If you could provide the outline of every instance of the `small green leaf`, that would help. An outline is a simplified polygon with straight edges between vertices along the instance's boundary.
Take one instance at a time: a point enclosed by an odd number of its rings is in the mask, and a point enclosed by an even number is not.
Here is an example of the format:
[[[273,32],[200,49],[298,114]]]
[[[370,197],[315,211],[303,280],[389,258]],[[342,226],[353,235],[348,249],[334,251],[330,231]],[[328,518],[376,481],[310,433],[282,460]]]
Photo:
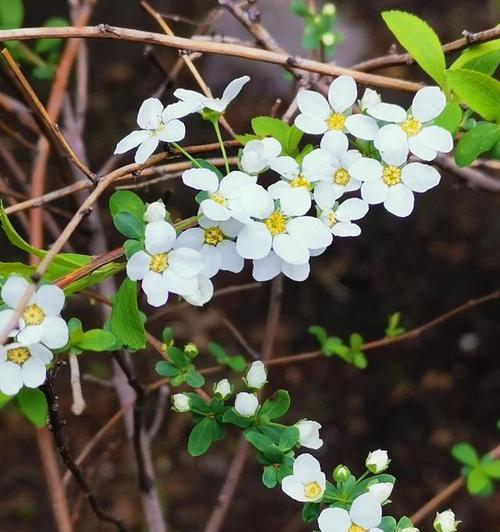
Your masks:
[[[321,505],[317,503],[311,503],[309,502],[304,504],[302,511],[302,518],[304,522],[309,523],[316,521],[321,511]]]
[[[266,453],[267,450],[274,445],[273,441],[267,436],[255,430],[249,430],[244,433],[245,439],[261,452]]]
[[[93,329],[83,333],[82,337],[76,345],[84,351],[88,351],[101,352],[115,350],[117,347],[117,338],[109,331],[98,329]]]
[[[131,239],[127,240],[123,243],[123,248],[125,256],[128,260],[136,253],[144,249],[144,245],[143,244],[140,240]]]
[[[186,375],[186,383],[193,388],[199,388],[203,386],[205,382],[205,380],[203,376],[199,373],[195,371],[192,371]]]
[[[40,391],[41,390],[23,387],[15,398],[21,411],[32,424],[39,428],[46,425],[48,413],[48,405],[44,394]]]
[[[279,444],[279,448],[283,451],[287,451],[295,447],[298,443],[300,434],[298,428],[294,426],[292,426],[285,429],[282,433],[280,437]]]
[[[247,363],[244,357],[240,355],[236,355],[234,356],[229,356],[226,358],[225,365],[226,365],[231,369],[236,372],[240,373],[244,371],[247,365]]]
[[[455,102],[448,102],[445,108],[439,116],[434,120],[434,124],[442,127],[454,135],[458,129],[462,120],[462,111],[459,104]]]
[[[263,416],[267,416],[270,420],[283,416],[288,410],[290,406],[290,400],[289,393],[285,390],[279,390],[274,393],[272,397],[266,400],[262,406],[260,413]]]
[[[284,147],[286,154],[293,156],[297,155],[298,151],[298,147],[301,140],[303,136],[303,132],[298,129],[294,124],[289,129],[287,134],[285,146]]]
[[[276,469],[271,465],[264,467],[262,477],[262,481],[264,485],[268,488],[274,488],[277,484],[278,482],[276,476]]]
[[[424,21],[412,14],[401,11],[383,11],[382,17],[388,27],[400,43],[415,60],[424,71],[444,89],[446,86],[446,67],[444,54],[442,50],[440,40],[432,28]]]
[[[322,327],[313,325],[308,328],[308,332],[313,335],[317,339],[321,346],[322,345],[326,342],[326,341],[328,337],[326,330]]]
[[[128,212],[134,215],[138,218],[142,220],[145,212],[145,207],[144,203],[140,197],[132,191],[124,190],[118,190],[111,195],[109,202],[109,208],[111,216],[114,217],[120,212]]]
[[[244,146],[249,142],[252,140],[257,140],[259,137],[257,135],[249,134],[243,134],[241,135],[236,135],[235,138],[242,146]]]
[[[394,532],[396,527],[396,521],[394,517],[390,516],[384,516],[378,526],[378,528],[379,528],[385,532]]]
[[[470,165],[480,154],[486,152],[492,148],[500,138],[500,128],[497,124],[486,122],[481,122],[468,131],[462,136],[455,149],[455,160],[458,166],[462,167]]]
[[[128,238],[135,239],[141,239],[144,235],[144,221],[138,218],[133,214],[129,212],[119,212],[113,217],[113,221],[116,228],[119,232]]]
[[[23,21],[24,15],[23,0],[0,0],[0,29],[16,29],[21,27]]]
[[[184,352],[178,348],[174,346],[168,346],[167,349],[167,354],[172,363],[179,369],[184,369],[190,364],[190,360],[188,356],[186,356]]]
[[[193,457],[199,456],[205,453],[213,442],[215,434],[215,420],[208,417],[206,417],[195,425],[191,431],[188,441],[188,451]]]
[[[487,475],[479,468],[476,468],[471,471],[467,477],[467,487],[468,491],[472,494],[477,494],[483,491],[489,485],[490,481]]]
[[[485,461],[481,463],[481,468],[485,474],[486,473],[489,477],[496,479],[500,479],[500,460],[495,460],[491,461]]]
[[[264,137],[271,136],[278,140],[282,146],[285,146],[287,140],[290,127],[288,124],[277,118],[265,116],[260,116],[253,118],[251,122],[254,133],[260,137]]]
[[[470,70],[475,70],[483,73],[487,75],[492,75],[496,70],[500,61],[500,39],[495,39],[495,40],[474,45],[463,51],[450,67],[450,69],[459,69],[464,68]]]
[[[353,359],[352,361],[355,367],[359,369],[366,369],[366,368],[368,364],[366,357],[363,352],[357,352],[353,354]]]
[[[179,369],[172,364],[166,361],[158,361],[155,366],[155,371],[160,375],[164,377],[168,377],[170,378],[179,375]]]
[[[309,14],[309,10],[306,4],[305,4],[303,0],[293,0],[290,4],[290,10],[297,16],[303,18],[307,17]]]
[[[455,459],[469,466],[474,467],[479,463],[479,458],[477,453],[475,449],[468,443],[462,442],[454,445],[451,450],[451,453]]]
[[[239,415],[233,408],[229,408],[223,415],[223,419],[224,423],[232,424],[244,429],[248,428],[251,424],[251,421],[249,419]]]

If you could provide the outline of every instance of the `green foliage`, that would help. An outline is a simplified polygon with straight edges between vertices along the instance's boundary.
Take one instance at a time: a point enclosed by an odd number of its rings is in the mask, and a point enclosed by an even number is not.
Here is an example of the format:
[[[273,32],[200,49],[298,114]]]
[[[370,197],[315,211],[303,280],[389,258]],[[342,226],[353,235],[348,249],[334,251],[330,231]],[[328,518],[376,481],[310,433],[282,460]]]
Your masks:
[[[464,68],[470,70],[474,70],[482,73],[488,75],[494,74],[500,61],[500,39],[495,39],[495,40],[474,45],[464,50],[449,68],[452,69],[459,69]]]
[[[319,326],[311,326],[308,330],[318,341],[320,345],[322,353],[327,357],[336,356],[360,369],[365,369],[367,365],[366,357],[362,351],[363,339],[361,335],[357,333],[351,333],[349,340],[349,345],[345,344],[341,338],[337,337],[329,337],[325,329]]]
[[[227,366],[232,370],[239,373],[243,372],[246,368],[247,364],[245,359],[242,355],[237,355],[231,356],[227,354],[223,347],[219,344],[215,342],[209,342],[207,347],[208,351],[220,365]]]
[[[444,89],[446,88],[446,67],[444,54],[442,50],[440,40],[432,28],[424,21],[412,14],[401,11],[383,11],[382,16],[383,20],[399,42],[407,51],[424,71]]]
[[[31,388],[23,387],[16,396],[16,403],[20,410],[28,420],[36,427],[42,427],[47,423],[48,409],[47,401],[44,394],[40,390]]]
[[[192,357],[173,345],[168,345],[166,351],[167,361],[159,361],[154,368],[159,375],[170,378],[171,386],[178,386],[185,383],[194,388],[199,388],[204,385],[205,381],[204,377],[196,370],[195,366],[191,363]]]
[[[69,333],[69,342],[65,349],[74,354],[80,354],[84,351],[102,352],[118,350],[121,346],[116,337],[109,330],[94,329],[84,332],[81,321],[76,318],[71,318],[68,323]]]
[[[477,495],[486,496],[491,494],[493,490],[493,480],[500,480],[500,460],[494,460],[487,454],[481,457],[473,446],[467,443],[461,442],[453,446],[451,450],[453,457],[464,465],[462,469],[462,474],[466,480],[467,490],[473,495]]]
[[[202,455],[208,450],[215,438],[216,434],[216,426],[217,422],[209,417],[206,417],[194,426],[190,433],[188,441],[188,452],[194,457]]]
[[[455,102],[448,102],[445,108],[441,114],[434,120],[434,124],[444,128],[448,131],[453,135],[457,132],[462,121],[462,111],[459,104]]]
[[[124,191],[120,190],[115,192],[110,198],[109,203],[109,209],[116,229],[122,234],[128,238],[137,240],[141,240],[144,235],[145,224],[144,219],[145,206],[139,196],[130,191]]]
[[[399,312],[395,312],[397,313],[390,314],[388,318],[388,324],[385,330],[386,337],[390,338],[399,336],[405,332],[405,328],[400,325],[400,320],[401,316]]]
[[[384,516],[378,526],[382,531],[387,532],[394,532],[394,531],[396,527],[396,521],[394,517],[390,516]]]
[[[408,528],[413,528],[413,523],[409,517],[405,516],[402,516],[396,525],[396,532],[400,532]]]
[[[321,511],[321,505],[317,503],[305,503],[302,510],[302,520],[307,523],[315,522],[318,518]]]
[[[482,153],[489,151],[500,139],[500,126],[496,124],[487,122],[479,122],[462,136],[457,145],[455,151],[455,160],[458,166],[464,167],[469,165]]]
[[[500,100],[500,82],[483,73],[464,69],[458,69],[454,70],[449,70],[447,74],[449,85],[462,101],[466,104],[474,111],[488,121],[496,121],[500,120],[500,107],[498,103]]]
[[[0,29],[16,29],[21,27],[24,17],[24,9],[22,0],[2,0],[0,3]]]
[[[271,420],[278,418],[284,415],[288,410],[290,406],[290,400],[289,393],[285,390],[277,390],[273,395],[273,396],[265,401],[262,406],[259,413],[259,418]]]
[[[137,299],[136,283],[126,278],[122,283],[114,299],[109,324],[110,330],[122,344],[133,350],[144,349],[146,342],[146,337],[143,318],[140,313],[138,308]]]

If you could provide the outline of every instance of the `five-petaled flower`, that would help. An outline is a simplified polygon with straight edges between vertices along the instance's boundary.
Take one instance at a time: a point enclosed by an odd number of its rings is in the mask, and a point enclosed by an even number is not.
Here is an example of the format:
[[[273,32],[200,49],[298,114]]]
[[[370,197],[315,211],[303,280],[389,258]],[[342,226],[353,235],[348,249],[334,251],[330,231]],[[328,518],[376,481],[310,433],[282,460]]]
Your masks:
[[[323,440],[319,437],[319,431],[321,428],[321,424],[315,421],[310,420],[306,419],[302,419],[295,424],[299,431],[299,442],[302,447],[310,448],[315,450],[320,448],[323,444]]]
[[[272,137],[265,137],[267,138],[251,140],[246,144],[241,152],[240,163],[240,167],[242,171],[252,175],[258,174],[266,170],[280,154],[282,150],[282,146],[278,140]]]
[[[357,497],[353,502],[349,511],[338,507],[324,509],[319,516],[318,523],[321,532],[384,532],[378,527],[382,520],[382,510],[380,502],[371,494],[366,493]]]
[[[298,456],[295,460],[293,466],[293,474],[285,477],[282,481],[282,489],[288,496],[300,502],[316,502],[321,500],[326,488],[326,476],[321,470],[318,460],[311,455],[306,453]]]
[[[319,214],[319,218],[330,230],[334,236],[342,237],[359,236],[361,232],[361,228],[356,224],[351,221],[358,220],[364,217],[368,211],[368,205],[364,200],[357,198],[350,198],[340,203],[336,202],[332,205],[322,201],[318,201],[318,206],[322,209]]]

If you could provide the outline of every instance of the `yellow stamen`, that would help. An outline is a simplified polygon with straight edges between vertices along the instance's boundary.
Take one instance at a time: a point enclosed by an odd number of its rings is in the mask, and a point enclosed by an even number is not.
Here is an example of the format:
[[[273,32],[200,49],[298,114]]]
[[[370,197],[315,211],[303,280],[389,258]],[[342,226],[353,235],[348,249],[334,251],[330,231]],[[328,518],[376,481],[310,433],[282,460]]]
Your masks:
[[[345,120],[345,116],[343,114],[337,113],[332,113],[327,120],[327,125],[330,130],[338,130],[340,131],[344,129]]]
[[[297,177],[293,178],[290,182],[290,186],[296,188],[302,187],[308,190],[312,190],[312,186],[309,180],[302,175],[304,174],[299,174]]]
[[[332,227],[337,223],[334,212],[335,211],[331,210],[330,211],[327,218],[329,226]]]
[[[158,273],[162,273],[168,266],[168,258],[166,253],[158,253],[151,256],[149,267],[150,271]]]
[[[219,243],[224,239],[224,235],[220,228],[215,226],[204,229],[204,242],[209,245],[215,246]]]
[[[43,321],[45,317],[45,313],[38,305],[34,304],[29,304],[25,309],[22,315],[22,317],[26,325],[40,325]]]
[[[225,203],[225,198],[219,193],[211,193],[209,196],[209,198],[213,200],[216,203],[220,205],[224,205]]]
[[[349,528],[348,532],[366,532],[366,529],[354,524]]]
[[[401,182],[401,170],[394,166],[388,165],[383,167],[383,176],[382,178],[384,183],[389,186],[393,186]]]
[[[7,359],[12,362],[16,364],[21,365],[29,359],[31,355],[27,347],[19,347],[18,348],[8,349],[7,352]]]
[[[422,128],[422,124],[412,116],[410,114],[407,119],[401,124],[401,127],[408,137],[416,135],[420,132]]]
[[[332,178],[332,181],[336,184],[344,186],[349,182],[350,176],[347,170],[343,168],[339,168],[335,173]]]
[[[275,211],[264,221],[265,225],[273,236],[285,232],[286,224],[286,219],[284,215],[277,211]]]
[[[312,482],[305,485],[304,486],[304,493],[306,497],[307,498],[313,500],[317,499],[320,495],[322,490],[321,489],[320,485],[315,481]]]

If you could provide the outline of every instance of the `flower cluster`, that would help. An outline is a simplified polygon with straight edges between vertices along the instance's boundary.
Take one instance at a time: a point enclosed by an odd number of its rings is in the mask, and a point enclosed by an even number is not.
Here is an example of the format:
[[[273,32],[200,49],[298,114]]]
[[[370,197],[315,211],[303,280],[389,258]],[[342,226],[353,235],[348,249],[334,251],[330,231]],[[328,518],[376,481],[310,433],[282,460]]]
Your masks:
[[[65,321],[60,315],[65,299],[64,293],[59,287],[47,284],[40,287],[30,299],[27,305],[22,311],[16,326],[10,333],[10,340],[7,344],[0,346],[0,392],[9,395],[15,395],[24,386],[34,389],[44,383],[46,376],[46,366],[51,362],[53,355],[51,350],[62,348],[67,344],[69,336],[68,327]],[[1,290],[1,296],[6,308],[0,311],[0,330],[4,330],[14,318],[16,309],[29,285],[25,279],[16,275],[11,275],[7,280]]]

